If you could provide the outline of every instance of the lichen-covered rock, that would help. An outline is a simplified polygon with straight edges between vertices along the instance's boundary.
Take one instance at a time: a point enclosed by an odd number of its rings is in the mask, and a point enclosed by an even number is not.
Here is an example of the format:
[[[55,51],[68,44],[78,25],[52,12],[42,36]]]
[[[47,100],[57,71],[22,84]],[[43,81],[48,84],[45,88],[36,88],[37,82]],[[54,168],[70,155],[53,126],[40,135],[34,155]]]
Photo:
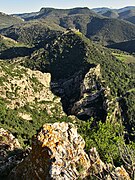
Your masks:
[[[114,165],[105,163],[101,160],[99,155],[96,149],[97,148],[93,148],[91,149],[90,150],[89,156],[90,160],[90,164],[89,173],[88,179],[93,177],[93,178],[97,179],[110,180],[131,180],[131,178],[130,178],[128,173],[126,171],[123,166],[119,167],[115,167]]]
[[[28,157],[13,170],[9,177],[9,179],[26,179],[27,180],[45,179],[68,180],[81,178],[82,179],[87,176],[88,170],[90,166],[90,161],[87,154],[84,152],[85,143],[81,136],[77,133],[77,129],[70,123],[66,123],[62,122],[64,123],[45,124],[39,133],[34,137],[33,136],[32,147],[32,151]]]
[[[115,179],[126,180],[131,180],[128,173],[126,171],[123,166],[121,167],[117,167],[115,170],[115,176],[114,174],[115,178]]]
[[[2,148],[2,145],[5,146],[7,145],[7,148],[5,148],[9,151],[12,151],[17,148],[20,148],[21,147],[18,141],[9,131],[5,130],[2,128],[0,128],[0,144]]]
[[[19,155],[20,156],[22,152],[21,147],[18,141],[9,131],[5,130],[2,128],[0,128],[0,178],[8,175],[8,174],[11,170],[13,168],[22,160],[22,156],[20,160],[17,155]]]
[[[97,174],[101,173],[105,170],[107,169],[106,164],[101,160],[99,155],[96,149],[97,148],[94,148],[90,149],[90,151],[89,156],[91,164],[90,167],[90,175],[92,173],[93,174]]]
[[[128,174],[123,166],[116,168],[114,165],[105,163],[101,160],[96,148],[91,148],[88,156],[84,150],[85,142],[82,138],[77,132],[76,128],[73,124],[69,123],[57,123],[52,124],[45,124],[37,135],[33,136],[32,145],[32,150],[28,156],[24,160],[24,161],[19,164],[13,169],[9,175],[8,179],[13,180],[39,180],[37,179],[44,180],[44,179],[51,180],[51,179],[58,180],[70,180],[83,179],[87,180],[92,179],[115,180],[131,180]]]

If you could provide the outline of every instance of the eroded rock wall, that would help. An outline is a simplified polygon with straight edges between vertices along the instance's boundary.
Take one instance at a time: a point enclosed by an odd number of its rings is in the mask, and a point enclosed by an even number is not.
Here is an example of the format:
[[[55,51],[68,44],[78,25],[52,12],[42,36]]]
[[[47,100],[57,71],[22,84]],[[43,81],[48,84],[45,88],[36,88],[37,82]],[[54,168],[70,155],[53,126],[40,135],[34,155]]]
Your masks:
[[[88,70],[84,72],[81,70],[73,75],[70,79],[62,80],[63,79],[60,80],[56,83],[51,82],[51,88],[53,93],[61,97],[62,105],[63,103],[63,108],[68,115],[75,115],[79,118],[85,120],[86,120],[91,117],[93,117],[96,119],[105,120],[107,115],[107,102],[108,90],[106,86],[105,88],[104,82],[102,78],[101,72],[100,65],[96,65],[98,66],[92,67]]]

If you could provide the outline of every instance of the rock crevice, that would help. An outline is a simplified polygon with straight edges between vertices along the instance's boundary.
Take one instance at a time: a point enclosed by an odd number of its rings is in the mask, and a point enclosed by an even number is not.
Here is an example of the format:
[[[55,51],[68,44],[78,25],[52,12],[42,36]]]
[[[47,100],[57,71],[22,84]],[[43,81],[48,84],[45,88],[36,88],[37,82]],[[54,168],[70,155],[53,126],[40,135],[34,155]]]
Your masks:
[[[70,79],[62,80],[62,79],[57,82],[51,82],[51,89],[53,93],[60,97],[61,97],[61,101],[63,106],[64,111],[69,115],[74,115],[78,117],[79,119],[86,120],[92,117],[99,120],[105,120],[107,115],[107,101],[106,103],[107,97],[106,88],[102,79],[100,65],[94,66],[96,67],[92,67],[88,69],[88,70],[84,72],[81,70],[73,75]]]

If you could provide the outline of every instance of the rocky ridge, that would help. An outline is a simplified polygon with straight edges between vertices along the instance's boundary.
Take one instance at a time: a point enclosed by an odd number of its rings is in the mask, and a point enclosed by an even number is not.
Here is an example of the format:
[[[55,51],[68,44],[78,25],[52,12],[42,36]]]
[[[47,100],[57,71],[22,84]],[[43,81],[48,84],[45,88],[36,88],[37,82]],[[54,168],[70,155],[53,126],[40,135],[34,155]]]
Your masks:
[[[14,66],[7,64],[2,64],[1,62],[0,73],[0,77],[1,81],[0,86],[0,95],[7,103],[7,108],[13,109],[17,108],[17,109],[24,106],[28,103],[37,105],[37,108],[42,109],[46,109],[46,110],[50,115],[54,113],[53,111],[55,111],[54,107],[58,106],[60,113],[61,111],[61,115],[64,114],[61,105],[60,98],[57,97],[51,92],[50,87],[51,75],[48,73],[43,73],[39,71],[33,71],[29,69],[19,66]],[[21,113],[19,114],[23,117],[25,113]]]
[[[130,178],[124,167],[120,167],[114,168],[116,167],[110,164],[105,164],[100,158],[95,148],[92,148],[87,156],[84,150],[85,142],[81,136],[77,133],[77,129],[72,123],[66,123],[62,122],[64,123],[45,124],[41,129],[39,133],[33,137],[32,144],[32,150],[28,157],[14,169],[12,171],[9,176],[9,179],[15,180],[20,179],[32,179],[36,180],[37,179],[41,179],[68,180],[96,178],[100,179],[111,180],[117,180],[115,179],[124,180],[130,180]]]

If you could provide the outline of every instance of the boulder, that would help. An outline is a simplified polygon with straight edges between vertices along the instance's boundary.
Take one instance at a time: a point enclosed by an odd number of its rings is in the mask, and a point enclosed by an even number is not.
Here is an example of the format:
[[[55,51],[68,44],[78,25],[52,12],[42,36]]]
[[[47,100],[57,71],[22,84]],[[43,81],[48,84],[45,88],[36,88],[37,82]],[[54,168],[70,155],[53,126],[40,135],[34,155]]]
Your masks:
[[[85,141],[83,139],[77,132],[77,128],[73,125],[70,123],[61,122],[63,123],[45,124],[41,130],[37,135],[33,137],[32,144],[32,150],[29,156],[12,171],[9,177],[9,179],[14,179],[18,180],[19,179],[25,180],[47,179],[68,180],[81,178],[82,179],[87,176],[88,170],[90,166],[90,161],[88,156],[85,152],[84,149],[85,145]]]
[[[13,169],[9,175],[8,179],[11,180],[43,180],[70,180],[83,179],[87,180],[92,179],[115,180],[131,180],[128,174],[123,166],[116,168],[113,164],[108,164],[102,161],[96,149],[97,148],[91,148],[88,155],[84,150],[85,142],[81,136],[77,132],[77,128],[73,124],[64,122],[60,123],[58,122],[53,124],[45,124],[37,134],[37,135],[33,136],[32,143],[32,150],[28,156],[19,164]]]

